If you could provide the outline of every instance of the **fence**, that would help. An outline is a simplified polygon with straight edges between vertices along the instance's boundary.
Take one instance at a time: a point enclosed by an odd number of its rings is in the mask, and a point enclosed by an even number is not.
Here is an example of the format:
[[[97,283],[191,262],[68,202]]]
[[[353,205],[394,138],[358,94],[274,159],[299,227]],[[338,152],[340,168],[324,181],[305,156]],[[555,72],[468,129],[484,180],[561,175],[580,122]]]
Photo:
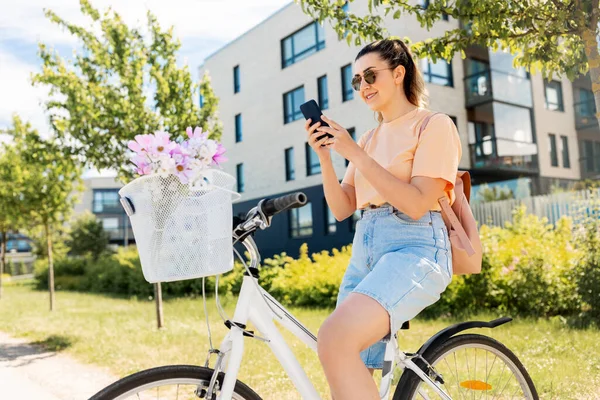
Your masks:
[[[546,217],[549,223],[554,224],[563,216],[569,216],[573,218],[575,223],[586,217],[593,216],[600,218],[599,202],[600,198],[600,189],[587,190],[559,193],[529,197],[517,200],[506,200],[483,203],[474,203],[471,205],[473,213],[477,221],[481,224],[496,226],[504,226],[505,222],[512,222],[512,213],[514,209],[522,204],[526,207],[527,213],[534,214],[541,218]]]

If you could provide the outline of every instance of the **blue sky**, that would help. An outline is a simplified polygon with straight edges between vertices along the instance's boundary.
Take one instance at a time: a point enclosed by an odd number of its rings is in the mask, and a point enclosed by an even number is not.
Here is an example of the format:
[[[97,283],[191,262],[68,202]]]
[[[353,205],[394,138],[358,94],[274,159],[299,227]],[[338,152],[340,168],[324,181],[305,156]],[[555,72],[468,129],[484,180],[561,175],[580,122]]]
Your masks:
[[[40,63],[37,54],[37,44],[40,40],[68,57],[78,44],[69,34],[47,20],[42,12],[44,8],[50,9],[70,22],[84,24],[89,22],[81,15],[78,0],[34,0],[14,1],[2,6],[0,14],[0,129],[8,127],[13,113],[17,113],[29,121],[43,134],[49,130],[42,104],[48,99],[47,89],[31,86],[30,74],[39,70]],[[291,2],[290,0],[92,0],[93,6],[101,10],[111,7],[130,25],[144,26],[147,9],[153,11],[162,27],[174,26],[176,35],[182,43],[179,59],[180,64],[187,63],[193,75],[197,79],[197,68],[205,57],[245,32]]]

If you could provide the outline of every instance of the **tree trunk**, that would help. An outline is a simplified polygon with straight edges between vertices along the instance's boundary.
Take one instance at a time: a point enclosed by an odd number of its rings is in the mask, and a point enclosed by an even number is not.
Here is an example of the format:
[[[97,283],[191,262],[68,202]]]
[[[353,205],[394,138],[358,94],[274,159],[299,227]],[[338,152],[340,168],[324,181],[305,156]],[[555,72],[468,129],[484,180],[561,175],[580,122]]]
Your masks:
[[[598,50],[599,44],[596,37],[596,28],[594,27],[591,29],[586,29],[583,33],[582,37],[583,37],[586,55],[588,61],[589,69],[592,85],[592,89],[594,96],[596,108],[596,117],[600,124],[600,56]]]
[[[54,311],[54,275],[52,251],[52,242],[50,228],[48,222],[45,225],[45,231],[47,239],[48,266],[48,279],[50,302],[50,311]]]
[[[154,284],[154,290],[156,306],[157,322],[157,326],[160,330],[163,326],[163,315],[162,298],[162,294],[161,283],[159,282]]]
[[[6,247],[6,242],[7,232],[2,230],[0,240],[1,240],[0,249],[0,300],[2,297],[3,292],[2,283],[2,273],[3,275],[5,269]]]

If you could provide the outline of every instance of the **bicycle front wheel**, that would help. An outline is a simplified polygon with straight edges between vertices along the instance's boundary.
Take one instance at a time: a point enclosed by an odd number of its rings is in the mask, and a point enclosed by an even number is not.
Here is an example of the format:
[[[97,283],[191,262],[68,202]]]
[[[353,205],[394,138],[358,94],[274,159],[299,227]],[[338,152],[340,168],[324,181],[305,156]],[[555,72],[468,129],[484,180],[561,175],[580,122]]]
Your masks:
[[[123,378],[119,380],[92,396],[89,400],[125,400],[132,399],[141,400],[145,399],[178,400],[216,399],[216,393],[212,398],[205,394],[214,370],[209,368],[189,365],[171,365],[148,369]],[[255,392],[245,384],[237,380],[234,390],[233,400],[262,400]],[[217,380],[220,388],[223,384],[224,373],[219,373]],[[198,397],[200,393],[204,393],[204,397]]]
[[[527,371],[512,351],[499,342],[487,336],[475,334],[465,334],[452,337],[440,345],[427,350],[423,356],[441,378],[440,387],[453,399],[471,398],[508,399],[517,399],[538,400],[538,395],[534,385]],[[407,369],[402,375],[392,400],[437,399],[441,397],[412,371]],[[434,379],[435,374],[429,371],[429,376]]]

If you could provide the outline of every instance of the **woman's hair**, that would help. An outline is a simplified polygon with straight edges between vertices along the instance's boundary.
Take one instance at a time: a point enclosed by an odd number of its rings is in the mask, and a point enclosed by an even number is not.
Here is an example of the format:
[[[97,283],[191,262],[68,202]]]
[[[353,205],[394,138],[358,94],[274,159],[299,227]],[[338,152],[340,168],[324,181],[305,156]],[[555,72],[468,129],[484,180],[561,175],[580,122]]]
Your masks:
[[[372,53],[377,53],[381,59],[385,61],[391,68],[395,68],[400,65],[404,66],[406,71],[403,83],[403,88],[406,96],[410,103],[418,107],[422,107],[426,106],[427,93],[422,76],[414,61],[412,54],[406,45],[402,40],[389,38],[376,41],[369,44],[360,50],[355,59],[355,61],[367,54]],[[381,122],[383,117],[378,112],[377,119]]]

